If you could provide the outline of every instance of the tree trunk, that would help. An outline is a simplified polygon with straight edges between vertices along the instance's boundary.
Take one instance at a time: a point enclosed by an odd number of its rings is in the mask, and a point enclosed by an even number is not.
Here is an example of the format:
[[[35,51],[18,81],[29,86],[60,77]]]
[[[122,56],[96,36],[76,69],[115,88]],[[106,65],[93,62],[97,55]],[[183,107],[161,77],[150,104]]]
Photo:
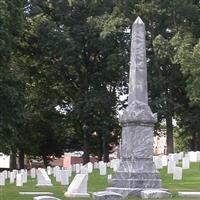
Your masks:
[[[19,169],[24,169],[24,152],[21,148],[19,151]]]
[[[17,168],[16,161],[16,153],[15,152],[11,152],[10,157],[10,170],[16,169]]]
[[[168,155],[169,153],[173,153],[174,152],[174,148],[173,135],[173,129],[172,116],[168,113],[166,117],[166,121],[167,137],[167,151]]]
[[[83,152],[84,150],[83,159],[83,165],[87,164],[90,160],[89,157],[89,133],[88,135],[87,131],[88,130],[84,131],[84,136],[83,141],[84,139],[83,144]]]
[[[98,148],[99,146],[98,151],[98,161],[102,161],[103,152],[102,151],[103,146],[101,134],[98,134]]]
[[[48,166],[48,162],[47,157],[46,155],[42,155],[43,161],[46,168]]]
[[[109,147],[108,144],[109,146],[108,141],[108,136],[109,136],[106,132],[103,136],[103,150],[104,162],[107,162],[105,163],[109,162]]]

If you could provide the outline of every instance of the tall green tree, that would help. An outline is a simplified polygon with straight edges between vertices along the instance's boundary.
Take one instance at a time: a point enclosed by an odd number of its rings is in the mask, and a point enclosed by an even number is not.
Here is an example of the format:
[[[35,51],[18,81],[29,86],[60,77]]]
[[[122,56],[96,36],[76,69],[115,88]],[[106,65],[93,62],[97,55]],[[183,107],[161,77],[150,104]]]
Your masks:
[[[40,99],[41,106],[43,101],[45,106],[50,101],[54,106],[59,105],[61,109],[65,110],[65,115],[66,123],[73,126],[77,135],[81,139],[84,152],[83,158],[85,163],[89,161],[89,155],[92,151],[91,145],[92,135],[97,129],[95,122],[97,117],[103,121],[108,120],[103,127],[107,130],[101,134],[109,134],[115,128],[114,123],[109,123],[116,120],[116,114],[115,112],[117,100],[116,93],[125,82],[127,63],[127,45],[127,33],[124,31],[126,27],[126,21],[117,8],[114,1],[66,1],[29,1],[27,7],[28,8],[27,15],[28,30],[26,38],[27,47],[26,51],[27,55],[27,60],[31,60],[32,64],[28,67],[29,76],[33,81],[30,80],[30,95],[33,95],[36,99]],[[41,100],[41,91],[45,98]],[[39,91],[34,95],[35,90]],[[108,141],[105,145],[108,146]]]
[[[21,38],[23,31],[24,17],[23,11],[24,5],[24,1],[20,0],[14,1],[10,0],[6,1],[2,0],[0,2],[0,107],[1,111],[0,118],[0,125],[1,147],[1,151],[8,153],[13,153],[13,158],[15,158],[15,154],[20,145],[18,144],[20,143],[18,139],[23,128],[24,116],[24,83],[19,74],[17,70],[18,64],[18,54],[21,43]],[[15,167],[15,161],[13,161],[13,167]]]

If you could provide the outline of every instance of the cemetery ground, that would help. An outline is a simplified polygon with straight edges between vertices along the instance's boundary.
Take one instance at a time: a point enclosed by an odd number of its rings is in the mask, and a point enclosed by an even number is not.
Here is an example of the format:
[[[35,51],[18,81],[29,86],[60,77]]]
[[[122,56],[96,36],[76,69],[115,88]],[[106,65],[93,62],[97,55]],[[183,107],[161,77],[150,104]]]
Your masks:
[[[31,191],[35,192],[41,191],[50,192],[54,193],[54,196],[63,200],[66,199],[70,200],[74,199],[75,200],[80,200],[84,198],[68,198],[64,197],[64,192],[66,192],[67,188],[66,186],[61,186],[60,183],[56,182],[55,178],[51,175],[52,184],[53,182],[53,187],[36,187],[36,179],[28,178],[28,182],[22,187],[18,187],[14,184],[10,184],[7,179],[6,185],[0,187],[0,200],[32,200],[34,196],[24,195],[20,195],[19,192]],[[191,168],[184,170],[183,175],[183,179],[180,181],[174,181],[171,175],[167,174],[167,167],[163,168],[160,172],[163,184],[163,186],[171,191],[173,195],[173,199],[182,199],[182,197],[178,197],[177,192],[180,191],[200,191],[200,163],[191,163]],[[98,191],[105,190],[105,188],[109,186],[107,182],[107,176],[99,176],[99,170],[94,170],[93,173],[89,174],[88,187],[88,192],[90,193]],[[186,200],[199,199],[197,198],[183,198]],[[108,174],[113,172],[109,169]],[[72,180],[75,174],[73,174],[70,181]],[[86,198],[86,200],[93,199],[92,198]],[[137,198],[129,198],[129,200],[133,199]]]

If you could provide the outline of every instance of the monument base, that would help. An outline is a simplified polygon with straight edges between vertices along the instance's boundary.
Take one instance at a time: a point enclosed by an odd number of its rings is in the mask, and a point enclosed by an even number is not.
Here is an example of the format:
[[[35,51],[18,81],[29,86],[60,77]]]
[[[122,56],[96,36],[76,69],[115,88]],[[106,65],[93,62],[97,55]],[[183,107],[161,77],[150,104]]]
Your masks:
[[[145,189],[147,190],[143,190],[141,193],[141,198],[144,199],[154,199],[167,198],[171,198],[172,196],[170,192],[158,189]]]
[[[65,197],[78,198],[89,198],[90,196],[90,194],[86,193],[75,193],[65,192],[64,195]]]
[[[106,191],[97,192],[93,193],[93,199],[96,200],[120,200],[129,197],[133,197],[145,199],[156,199],[167,198],[171,198],[171,193],[167,191],[167,190],[163,188],[157,189],[153,189],[131,188],[122,188],[114,187],[110,187],[106,189]]]
[[[122,195],[119,194],[114,192],[106,191],[99,191],[101,192],[97,192],[93,193],[93,199],[98,200],[121,200],[123,198]]]

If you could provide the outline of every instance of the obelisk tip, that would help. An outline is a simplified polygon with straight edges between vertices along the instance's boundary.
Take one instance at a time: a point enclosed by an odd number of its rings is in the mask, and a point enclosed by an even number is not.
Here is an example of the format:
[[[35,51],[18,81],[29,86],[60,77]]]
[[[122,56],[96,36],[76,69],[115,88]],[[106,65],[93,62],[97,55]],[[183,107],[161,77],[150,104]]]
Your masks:
[[[140,17],[138,16],[134,22],[133,24],[144,24],[144,23]]]

